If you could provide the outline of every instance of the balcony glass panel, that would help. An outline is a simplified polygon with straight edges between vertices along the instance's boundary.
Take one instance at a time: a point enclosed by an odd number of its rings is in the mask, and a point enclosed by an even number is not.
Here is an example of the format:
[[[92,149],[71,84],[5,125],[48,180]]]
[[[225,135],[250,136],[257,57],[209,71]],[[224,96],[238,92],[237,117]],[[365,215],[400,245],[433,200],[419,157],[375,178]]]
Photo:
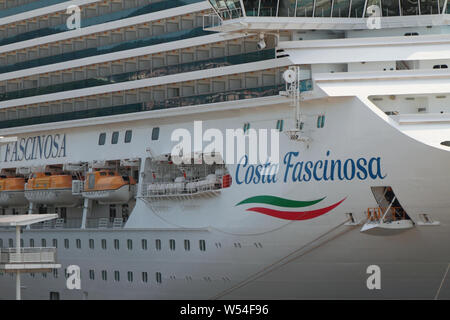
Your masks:
[[[334,17],[338,17],[347,18],[349,17],[350,1],[351,0],[334,0],[333,10],[332,15]]]
[[[21,13],[37,9],[42,8],[56,4],[66,2],[68,2],[68,0],[36,0],[36,1],[29,3],[6,9],[0,10],[0,18],[1,18]]]
[[[402,15],[418,15],[419,13],[419,9],[418,0],[399,0],[401,1]]]
[[[316,4],[314,12],[315,12],[315,17],[330,17],[331,15],[332,0],[316,0]]]
[[[12,120],[0,121],[0,128],[7,128],[31,125],[56,122],[98,117],[114,115],[131,113],[184,106],[215,103],[220,102],[262,97],[269,96],[278,95],[280,91],[285,89],[285,84],[269,86],[255,88],[251,88],[193,96],[173,98],[164,100],[124,105],[102,108],[83,110],[72,112],[25,118]],[[311,90],[311,80],[307,80],[302,83],[302,91]]]
[[[135,8],[128,9],[89,18],[81,19],[81,27],[86,27],[127,18],[159,11],[177,7],[202,1],[203,0],[167,0],[162,2],[153,3]],[[67,31],[69,30],[66,24],[61,24],[61,25],[39,29],[27,32],[21,33],[17,35],[1,39],[0,41],[0,45],[4,45],[36,38]]]
[[[438,0],[421,0],[419,4],[420,4],[420,14],[438,14],[440,13],[440,9],[439,5]],[[445,0],[441,0],[443,1]]]
[[[275,58],[275,49],[267,49],[269,50],[260,51],[237,55],[199,61],[188,63],[160,67],[152,69],[138,71],[118,74],[105,77],[92,78],[84,80],[70,82],[48,86],[14,91],[0,94],[0,101],[10,100],[32,96],[40,95],[58,92],[85,88],[110,84],[161,76],[186,72],[216,68],[252,62]]]
[[[81,50],[47,57],[40,58],[23,62],[19,62],[11,65],[0,67],[0,73],[10,72],[25,69],[46,65],[78,59],[93,56],[116,52],[126,50],[168,42],[206,35],[212,32],[204,31],[202,27],[198,27],[190,30],[184,30],[136,40],[126,41],[119,43]]]
[[[363,14],[365,1],[363,0],[352,0],[351,4],[351,8],[350,17],[353,17],[360,18],[364,16]]]
[[[381,6],[382,16],[398,16],[400,15],[399,2],[398,0],[382,0],[381,2]],[[380,5],[376,3],[372,3],[378,5]],[[367,12],[366,15],[367,17]]]
[[[314,0],[297,0],[297,4],[296,15],[298,17],[312,17],[313,13],[314,4]]]

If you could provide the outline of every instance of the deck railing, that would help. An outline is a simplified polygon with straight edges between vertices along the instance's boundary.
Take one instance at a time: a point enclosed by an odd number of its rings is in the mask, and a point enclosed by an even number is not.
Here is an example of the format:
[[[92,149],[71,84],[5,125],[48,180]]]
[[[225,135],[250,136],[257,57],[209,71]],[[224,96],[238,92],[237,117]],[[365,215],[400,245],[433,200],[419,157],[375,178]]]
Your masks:
[[[18,252],[16,248],[12,248],[0,249],[0,264],[22,264],[45,263],[56,263],[56,248],[48,247],[45,248],[37,247],[30,248],[26,247],[27,248],[22,248]]]

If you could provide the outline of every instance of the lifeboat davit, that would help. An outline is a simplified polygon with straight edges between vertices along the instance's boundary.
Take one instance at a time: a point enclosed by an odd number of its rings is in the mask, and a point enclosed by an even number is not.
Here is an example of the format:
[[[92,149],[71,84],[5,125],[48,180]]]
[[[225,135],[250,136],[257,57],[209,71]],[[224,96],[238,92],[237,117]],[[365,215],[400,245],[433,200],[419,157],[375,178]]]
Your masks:
[[[28,180],[25,189],[25,196],[27,200],[34,203],[58,206],[75,206],[79,204],[81,200],[81,196],[72,194],[72,181],[73,179],[71,175],[62,175],[47,173],[34,173],[32,178]]]
[[[0,178],[0,207],[25,207],[29,204],[24,194],[25,182],[25,178]]]
[[[105,170],[101,170],[87,174],[84,186],[84,192],[82,193],[83,197],[93,200],[97,200],[101,204],[117,204],[129,202],[136,194],[136,182],[132,177],[126,176],[122,176],[115,172]]]

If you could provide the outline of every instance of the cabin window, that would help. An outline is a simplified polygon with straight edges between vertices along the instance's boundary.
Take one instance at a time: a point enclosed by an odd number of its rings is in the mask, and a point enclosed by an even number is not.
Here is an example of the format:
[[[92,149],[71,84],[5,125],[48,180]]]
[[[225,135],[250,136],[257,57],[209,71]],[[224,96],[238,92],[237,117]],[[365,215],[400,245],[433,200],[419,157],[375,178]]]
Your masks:
[[[41,239],[41,246],[45,248],[47,246],[46,241],[46,239]]]
[[[148,281],[148,273],[146,272],[142,272],[142,282],[147,283]]]
[[[131,239],[128,239],[127,242],[127,246],[128,250],[132,250],[133,248],[133,243]]]
[[[284,124],[284,120],[278,120],[277,122],[276,129],[281,132],[283,131]]]
[[[76,239],[76,247],[77,249],[81,249],[81,239]]]
[[[250,128],[250,123],[245,123],[243,128],[244,134],[246,134]]]
[[[89,247],[90,249],[94,249],[94,239],[89,239]]]
[[[34,247],[34,239],[30,239],[30,247]]]
[[[160,251],[161,249],[161,241],[160,239],[156,239],[155,242],[155,244],[156,250]]]
[[[448,67],[448,66],[444,64],[445,65],[435,65],[434,64],[433,69],[447,69]]]
[[[206,251],[206,241],[204,240],[200,240],[199,243],[199,247],[201,251]]]
[[[130,143],[132,139],[132,130],[127,130],[125,133],[125,137],[124,142],[126,143]]]
[[[185,241],[184,239],[184,247],[186,251],[190,251],[190,241],[186,239]]]
[[[107,272],[108,271],[104,270],[102,272],[102,279],[103,281],[107,281]]]
[[[117,250],[119,250],[120,244],[119,245],[119,241],[120,240],[116,239],[114,241],[114,248]]]
[[[325,123],[325,115],[321,115],[319,116],[318,117],[317,124],[317,128],[323,128]]]
[[[155,141],[159,139],[160,128],[158,127],[156,127],[152,129],[152,141]]]
[[[129,282],[133,282],[133,272],[129,271],[128,271],[127,276],[128,276],[128,280]]]
[[[158,283],[162,283],[162,276],[160,272],[156,272],[156,282]]]
[[[53,247],[56,248],[58,247],[58,243],[57,239],[53,239],[52,242]]]
[[[114,274],[114,280],[117,282],[121,281],[120,280],[120,273],[119,271],[115,271]]]
[[[147,241],[146,239],[142,239],[141,244],[142,244],[142,248],[143,250],[147,250],[148,248]]]
[[[93,270],[89,270],[89,277],[91,280],[95,280],[95,271]]]
[[[111,140],[111,144],[117,144],[119,139],[119,132],[113,132]]]
[[[99,135],[99,139],[98,144],[101,145],[105,145],[106,139],[106,133],[102,133]]]
[[[175,249],[175,240],[173,239],[171,239],[169,240],[170,250],[174,251]]]
[[[107,243],[106,239],[102,239],[101,242],[102,249],[105,250],[107,249]]]

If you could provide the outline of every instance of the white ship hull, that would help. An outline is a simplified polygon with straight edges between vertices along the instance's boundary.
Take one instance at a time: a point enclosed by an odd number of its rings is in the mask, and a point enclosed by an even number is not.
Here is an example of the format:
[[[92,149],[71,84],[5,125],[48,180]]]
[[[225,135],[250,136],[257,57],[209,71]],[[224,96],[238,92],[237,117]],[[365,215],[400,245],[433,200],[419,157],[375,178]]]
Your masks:
[[[288,171],[287,182],[283,182],[286,166],[282,164],[276,184],[237,183],[245,178],[241,167],[236,175],[237,166],[229,166],[234,184],[215,198],[172,200],[151,205],[139,198],[124,230],[31,230],[24,233],[25,242],[30,238],[59,239],[58,257],[63,265],[78,264],[85,273],[81,291],[65,290],[65,280],[61,275],[56,279],[50,274],[44,279],[40,274],[25,279],[24,297],[48,299],[48,291],[59,291],[63,299],[80,299],[87,294],[89,299],[175,299],[190,298],[197,299],[222,298],[226,299],[361,298],[450,298],[446,269],[450,258],[445,244],[449,243],[450,199],[447,192],[450,182],[449,153],[416,140],[402,133],[357,99],[347,98],[328,102],[324,100],[305,102],[304,107],[311,111],[319,108],[327,114],[327,125],[322,131],[314,131],[310,146],[291,140],[285,135],[281,135],[281,157],[291,151],[299,152],[298,160],[380,158],[379,175],[374,178],[329,181],[291,181],[292,168]],[[371,235],[359,232],[366,219],[366,209],[377,205],[371,187],[391,185],[414,224],[414,228],[389,236]],[[290,199],[309,200],[326,197],[323,202],[329,205],[345,199],[339,206],[327,213],[311,220],[290,221],[248,211],[236,204],[244,199],[256,195],[275,195]],[[259,119],[261,128],[290,111],[287,105],[265,107],[257,116],[249,110],[238,115],[253,122]],[[366,268],[374,264],[380,266],[382,273],[382,290],[368,290]],[[12,297],[14,279],[4,275],[0,278],[3,297]],[[115,270],[121,271],[121,280],[117,284],[111,279],[106,282],[101,279],[100,270],[108,270],[108,278],[112,278]],[[225,127],[235,119],[231,117],[206,122],[207,126]],[[421,225],[419,216],[425,212],[440,225]],[[275,269],[256,279],[251,278],[259,271],[277,262]],[[140,273],[148,272],[150,286],[141,282]],[[192,248],[187,252],[182,246],[184,239],[190,239]],[[84,239],[82,250],[75,248],[74,241],[79,238]],[[163,245],[160,252],[154,248],[154,239],[160,239]],[[177,246],[174,252],[167,247],[170,239],[176,240]],[[199,240],[206,240],[207,249],[201,252],[198,247]],[[347,213],[352,213],[357,224],[349,226]],[[139,243],[143,239],[148,239],[148,250],[142,250]],[[96,270],[95,280],[88,280],[87,270]],[[87,238],[94,239],[95,249],[87,249]],[[128,270],[134,273],[134,282],[129,283],[126,278]],[[161,285],[155,281],[155,272],[163,273]],[[113,239],[120,239],[120,251],[113,248]],[[127,239],[133,240],[134,250],[126,250]],[[70,249],[61,247],[65,238],[70,240]],[[250,282],[234,290],[226,291],[246,280]],[[107,250],[101,249],[101,239],[107,239]],[[2,233],[4,244],[13,234]],[[167,146],[161,145],[159,151],[163,152]],[[47,291],[38,290],[45,284]],[[83,129],[80,134],[90,134]],[[193,125],[186,121],[185,127]]]

